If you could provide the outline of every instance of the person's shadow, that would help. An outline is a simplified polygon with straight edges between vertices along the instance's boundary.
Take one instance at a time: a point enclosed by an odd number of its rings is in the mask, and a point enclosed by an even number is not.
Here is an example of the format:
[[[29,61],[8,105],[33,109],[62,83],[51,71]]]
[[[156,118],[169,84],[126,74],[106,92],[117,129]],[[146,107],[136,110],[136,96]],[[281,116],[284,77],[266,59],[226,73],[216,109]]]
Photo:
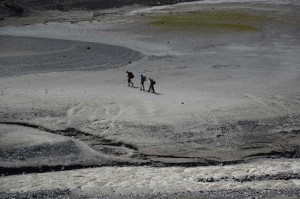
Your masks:
[[[153,93],[152,91],[148,92],[148,90],[143,90],[143,91],[148,93],[151,94],[158,95],[162,95],[162,94],[157,92]]]
[[[149,93],[147,89],[145,90],[141,90],[150,94],[159,95],[163,95],[161,93],[157,93],[157,92],[154,93],[150,91]],[[133,88],[136,89],[141,87],[135,86],[130,86],[128,87]]]
[[[134,88],[138,88],[140,87],[134,86],[130,86],[129,87]]]
[[[156,91],[155,93],[149,92],[152,94],[159,95],[163,95],[161,93],[157,93]]]

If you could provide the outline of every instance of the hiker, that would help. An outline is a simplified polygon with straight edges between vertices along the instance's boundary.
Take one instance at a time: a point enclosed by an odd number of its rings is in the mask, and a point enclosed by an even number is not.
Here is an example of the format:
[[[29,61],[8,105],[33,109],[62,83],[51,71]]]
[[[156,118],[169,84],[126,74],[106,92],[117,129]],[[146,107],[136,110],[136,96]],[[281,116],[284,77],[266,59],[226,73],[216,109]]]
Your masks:
[[[132,87],[133,87],[134,84],[133,83],[131,79],[135,77],[134,76],[132,72],[126,71],[128,79],[128,85],[129,87],[131,83]]]
[[[142,73],[141,75],[141,86],[140,90],[145,90],[144,86],[144,82],[147,80],[146,75],[145,77]]]
[[[150,92],[150,90],[154,91],[152,92],[155,93],[154,86],[156,83],[153,79],[149,78],[150,82],[149,88],[148,92]]]

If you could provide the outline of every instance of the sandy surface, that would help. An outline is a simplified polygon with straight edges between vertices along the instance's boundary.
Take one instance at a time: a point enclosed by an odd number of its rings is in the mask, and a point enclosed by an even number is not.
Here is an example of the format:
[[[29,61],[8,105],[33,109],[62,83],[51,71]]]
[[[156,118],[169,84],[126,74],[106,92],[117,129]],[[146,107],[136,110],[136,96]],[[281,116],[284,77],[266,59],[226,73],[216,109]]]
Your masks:
[[[299,74],[300,68],[299,9],[298,5],[270,3],[266,1],[250,3],[189,3],[180,5],[138,9],[134,7],[124,9],[117,13],[112,10],[100,16],[90,15],[90,11],[56,13],[49,23],[49,13],[42,16],[37,15],[23,20],[32,25],[18,26],[22,22],[11,19],[0,23],[8,25],[0,28],[0,60],[0,109],[1,129],[5,129],[5,139],[0,138],[1,152],[17,150],[16,154],[22,152],[21,148],[14,149],[12,138],[23,129],[29,132],[28,136],[37,131],[79,141],[85,157],[95,165],[106,165],[108,160],[122,165],[142,164],[162,167],[169,165],[186,166],[246,163],[260,158],[273,157],[299,158],[300,100]],[[139,77],[141,73],[156,80],[156,94],[139,91]],[[166,14],[172,17],[174,13],[180,16],[205,19],[205,23],[193,25],[194,21],[184,22],[191,25],[179,26],[168,18],[164,18]],[[32,168],[31,172],[38,171],[38,166],[51,165],[46,162],[32,161],[31,157],[22,154],[20,167],[26,166]],[[73,153],[69,152],[60,156],[56,166],[67,165],[78,165],[77,160],[63,162]],[[134,88],[127,87],[126,70],[135,72]],[[1,168],[16,167],[15,163],[17,158],[0,163]],[[23,187],[13,188],[7,185],[2,192],[16,192]],[[224,19],[223,25],[213,23],[221,14]],[[33,144],[20,136],[19,142],[29,146]],[[0,181],[17,180],[18,176],[0,178]],[[298,183],[289,183],[287,189],[298,189]],[[187,191],[180,188],[173,190],[166,188],[170,193]],[[47,141],[41,138],[40,142],[32,142],[36,145],[40,145]],[[147,188],[141,186],[139,194]],[[282,188],[279,183],[273,190]],[[197,191],[202,190],[201,186],[196,185]],[[212,190],[217,189],[218,185],[212,185]],[[111,192],[105,194],[111,194],[116,189],[111,187]],[[238,189],[257,188],[251,186]],[[237,13],[235,18],[229,13]],[[51,142],[58,143],[54,137]],[[55,151],[50,156],[56,156]]]

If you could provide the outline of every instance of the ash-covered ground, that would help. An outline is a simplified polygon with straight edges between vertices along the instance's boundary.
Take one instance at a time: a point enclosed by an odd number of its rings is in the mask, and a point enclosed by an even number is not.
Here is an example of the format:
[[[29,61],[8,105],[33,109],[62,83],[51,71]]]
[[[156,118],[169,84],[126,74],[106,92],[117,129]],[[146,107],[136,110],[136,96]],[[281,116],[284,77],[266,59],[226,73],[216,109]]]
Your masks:
[[[229,198],[252,198],[299,197],[300,115],[300,58],[299,4],[294,1],[232,1],[228,2],[214,1],[203,1],[175,5],[153,7],[131,6],[102,10],[36,11],[25,17],[11,17],[0,21],[0,169],[0,196],[5,198],[16,197],[40,197],[51,198],[64,197],[135,198],[219,198],[225,195]],[[140,73],[157,81],[155,94],[139,90]],[[127,87],[126,71],[134,72],[134,87]]]

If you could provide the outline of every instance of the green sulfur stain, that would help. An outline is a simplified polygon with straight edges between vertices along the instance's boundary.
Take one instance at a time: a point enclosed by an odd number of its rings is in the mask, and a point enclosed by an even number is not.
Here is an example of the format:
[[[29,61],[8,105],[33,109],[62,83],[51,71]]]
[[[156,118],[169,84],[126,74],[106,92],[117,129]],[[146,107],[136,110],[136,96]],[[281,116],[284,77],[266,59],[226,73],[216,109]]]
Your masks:
[[[258,25],[267,19],[267,17],[248,14],[244,13],[228,12],[216,12],[218,11],[211,12],[207,12],[191,13],[174,14],[159,16],[150,16],[151,22],[148,23],[153,26],[160,27],[171,30],[206,30],[235,31],[233,32],[240,31],[259,31]]]

